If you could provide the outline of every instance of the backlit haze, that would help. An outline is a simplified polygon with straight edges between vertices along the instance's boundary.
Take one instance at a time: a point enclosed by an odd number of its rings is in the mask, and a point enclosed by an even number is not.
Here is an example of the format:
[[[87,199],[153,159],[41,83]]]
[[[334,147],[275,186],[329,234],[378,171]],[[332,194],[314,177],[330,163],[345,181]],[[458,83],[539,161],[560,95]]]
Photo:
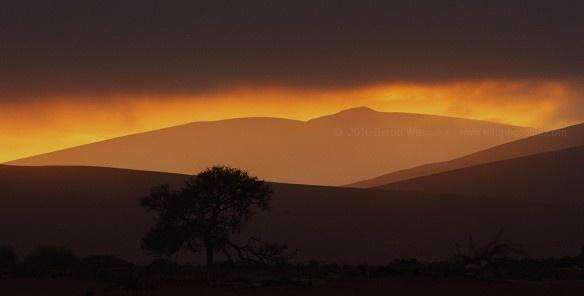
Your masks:
[[[3,104],[3,115],[0,119],[0,161],[7,161],[27,156],[143,131],[152,130],[195,121],[205,121],[241,117],[277,117],[301,120],[306,120],[356,106],[367,106],[379,111],[423,113],[484,120],[543,129],[557,127],[571,123],[562,117],[565,106],[571,104],[576,91],[567,83],[551,81],[536,82],[520,81],[509,82],[498,81],[475,81],[438,84],[397,83],[352,89],[330,90],[303,90],[280,88],[256,88],[246,87],[194,95],[118,95],[104,102],[67,97],[23,104]]]

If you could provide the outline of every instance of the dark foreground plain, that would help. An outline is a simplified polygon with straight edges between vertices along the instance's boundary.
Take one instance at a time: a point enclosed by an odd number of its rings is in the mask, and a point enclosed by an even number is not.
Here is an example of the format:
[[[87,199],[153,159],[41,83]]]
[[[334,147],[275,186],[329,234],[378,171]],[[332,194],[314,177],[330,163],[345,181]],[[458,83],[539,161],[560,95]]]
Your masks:
[[[584,241],[584,212],[581,208],[562,203],[509,199],[379,190],[282,184],[272,184],[275,193],[270,212],[257,215],[244,230],[243,236],[255,236],[268,241],[286,243],[291,249],[298,249],[298,260],[305,261],[312,259],[341,264],[384,264],[396,258],[416,258],[422,260],[444,259],[453,255],[458,248],[466,245],[471,235],[477,244],[489,242],[503,229],[505,239],[523,245],[529,256],[535,258],[570,256],[578,253]],[[139,206],[138,198],[147,194],[150,187],[164,182],[179,187],[187,177],[183,175],[114,169],[85,167],[30,167],[0,166],[0,236],[4,243],[11,245],[22,255],[39,246],[65,246],[81,256],[112,255],[138,263],[149,263],[153,257],[140,249],[140,241],[154,221],[152,216]],[[544,181],[532,186],[547,186]]]
[[[149,265],[139,266],[113,259],[84,258],[68,266],[50,267],[26,259],[0,275],[0,294],[5,295],[184,295],[188,294],[213,295],[375,295],[387,294],[408,295],[575,295],[584,291],[584,252],[579,255],[557,259],[534,260],[528,259],[513,259],[502,257],[471,257],[461,254],[446,261],[422,262],[413,259],[397,260],[385,265],[374,266],[364,265],[343,265],[325,264],[314,261],[307,264],[283,264],[257,265],[220,263],[210,268],[188,264],[181,265],[168,261],[156,261]],[[485,260],[490,263],[475,264]]]
[[[424,277],[409,276],[377,279],[356,279],[329,283],[314,287],[292,287],[286,286],[264,287],[215,287],[192,284],[165,284],[154,290],[143,292],[134,292],[122,289],[112,289],[110,284],[96,281],[68,279],[32,279],[28,278],[12,279],[0,279],[0,294],[5,295],[216,295],[220,296],[243,295],[382,295],[392,294],[397,295],[486,295],[503,296],[528,295],[541,296],[578,295],[584,291],[584,281],[559,281],[541,282],[519,281],[487,281],[464,279],[436,279]]]

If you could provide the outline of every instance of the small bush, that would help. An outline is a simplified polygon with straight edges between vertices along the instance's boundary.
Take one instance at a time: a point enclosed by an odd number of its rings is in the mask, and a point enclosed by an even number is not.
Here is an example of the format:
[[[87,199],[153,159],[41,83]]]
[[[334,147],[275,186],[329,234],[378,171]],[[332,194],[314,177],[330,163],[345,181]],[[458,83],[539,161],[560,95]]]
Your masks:
[[[119,278],[115,279],[112,288],[124,290],[129,291],[141,291],[154,290],[159,287],[159,282],[157,279],[150,277],[146,274],[138,271],[134,271]]]
[[[133,264],[129,262],[114,256],[90,256],[82,259],[79,265],[79,272],[82,277],[97,280],[109,280],[124,277],[128,274],[133,272],[134,266]]]
[[[79,262],[78,258],[73,251],[65,248],[53,247],[40,247],[33,251],[24,258],[24,263],[28,271],[34,275],[43,275],[47,274],[53,276],[61,276],[70,275]]]
[[[18,264],[19,260],[12,247],[11,247],[7,245],[0,245],[0,268],[11,268]]]
[[[0,245],[0,277],[10,275],[8,274],[14,273],[15,269],[19,262],[19,260],[12,247],[5,245]]]

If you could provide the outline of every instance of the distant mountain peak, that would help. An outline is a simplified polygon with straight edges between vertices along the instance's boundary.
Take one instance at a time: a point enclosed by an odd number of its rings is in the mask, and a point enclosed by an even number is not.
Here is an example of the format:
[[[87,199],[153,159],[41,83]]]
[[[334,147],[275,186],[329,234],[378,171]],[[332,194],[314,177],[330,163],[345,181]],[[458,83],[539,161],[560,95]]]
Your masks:
[[[332,120],[342,120],[363,119],[375,117],[381,114],[386,114],[383,112],[377,111],[368,107],[364,106],[358,106],[360,107],[355,107],[343,110],[336,113],[315,118],[308,121],[309,122],[317,122],[325,120],[325,121]]]
[[[365,106],[358,106],[360,107],[355,107],[343,110],[337,113],[338,114],[359,113],[379,113],[379,111],[374,110],[369,107]]]

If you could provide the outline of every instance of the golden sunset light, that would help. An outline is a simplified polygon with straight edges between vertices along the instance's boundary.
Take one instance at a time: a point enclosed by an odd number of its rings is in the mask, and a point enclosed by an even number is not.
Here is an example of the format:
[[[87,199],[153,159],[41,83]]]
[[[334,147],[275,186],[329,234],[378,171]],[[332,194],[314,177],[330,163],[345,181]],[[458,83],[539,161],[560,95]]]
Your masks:
[[[354,89],[332,90],[301,90],[285,88],[257,88],[245,87],[199,95],[115,96],[102,103],[81,98],[56,98],[46,102],[3,106],[4,116],[0,118],[0,137],[3,144],[0,148],[0,162],[6,161],[139,132],[148,131],[192,122],[247,117],[275,117],[306,121],[321,116],[331,114],[353,107],[366,106],[378,111],[429,114],[482,120],[541,129],[548,129],[570,124],[559,117],[559,106],[569,103],[575,92],[568,83],[552,81],[531,82],[527,81],[507,81],[488,80],[480,81],[432,84],[399,83]]]

